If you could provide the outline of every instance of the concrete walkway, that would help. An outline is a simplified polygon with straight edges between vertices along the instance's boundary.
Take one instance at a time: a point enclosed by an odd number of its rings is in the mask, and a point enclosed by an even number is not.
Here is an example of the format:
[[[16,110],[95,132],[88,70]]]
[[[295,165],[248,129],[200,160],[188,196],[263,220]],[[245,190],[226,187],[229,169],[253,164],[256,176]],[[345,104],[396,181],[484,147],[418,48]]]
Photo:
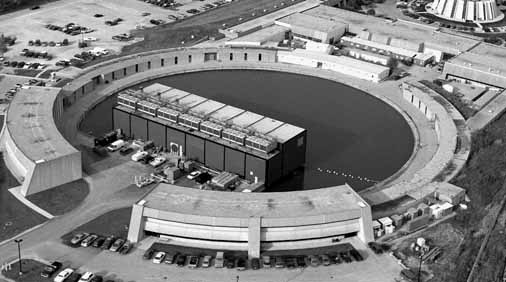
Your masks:
[[[54,216],[48,212],[44,210],[27,199],[21,193],[21,186],[17,186],[9,189],[9,192],[20,201],[25,205],[41,215],[47,218],[47,219],[51,219],[55,217]]]

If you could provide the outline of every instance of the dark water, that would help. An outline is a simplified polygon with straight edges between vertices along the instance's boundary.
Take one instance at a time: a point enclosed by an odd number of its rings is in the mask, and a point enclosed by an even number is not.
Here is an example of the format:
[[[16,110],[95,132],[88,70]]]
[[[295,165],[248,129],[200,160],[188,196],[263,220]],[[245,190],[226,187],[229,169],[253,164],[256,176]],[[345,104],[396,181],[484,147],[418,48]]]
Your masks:
[[[399,113],[384,102],[358,90],[335,82],[313,77],[278,72],[241,70],[239,71],[208,71],[171,76],[140,84],[144,86],[157,82],[177,88],[302,127],[308,129],[306,164],[305,170],[298,175],[286,180],[269,189],[269,191],[282,191],[318,188],[348,183],[358,191],[374,184],[367,181],[359,180],[357,176],[378,181],[384,179],[396,172],[409,158],[413,148],[414,139],[410,127]],[[96,107],[81,124],[82,131],[102,134],[112,129],[111,108],[115,100],[111,98]],[[341,173],[354,176],[345,178]],[[325,171],[331,170],[332,174]]]

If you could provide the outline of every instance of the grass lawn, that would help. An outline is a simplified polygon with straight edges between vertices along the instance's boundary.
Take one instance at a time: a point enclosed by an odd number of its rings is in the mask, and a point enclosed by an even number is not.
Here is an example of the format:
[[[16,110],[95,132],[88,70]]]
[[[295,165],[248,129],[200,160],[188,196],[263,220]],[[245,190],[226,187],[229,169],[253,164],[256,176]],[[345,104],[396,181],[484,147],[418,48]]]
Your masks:
[[[32,77],[36,77],[41,71],[42,70],[26,69],[14,69],[14,74],[16,75]]]
[[[54,281],[50,278],[47,279],[40,276],[40,272],[43,270],[44,264],[40,262],[30,259],[21,259],[23,275],[19,276],[19,269],[18,262],[14,263],[10,271],[2,271],[2,273],[6,278],[11,279],[17,282],[37,282],[35,281],[45,282]]]
[[[3,157],[0,153],[0,242],[8,239],[28,229],[44,222],[46,218],[33,211],[15,198],[7,189],[20,185],[7,168],[3,160]]]
[[[28,196],[27,199],[53,215],[62,215],[76,208],[86,197],[89,193],[89,188],[87,182],[81,179],[70,183],[64,184],[54,188],[34,194]]]
[[[105,236],[112,235],[119,237],[126,238],[128,233],[128,227],[130,222],[130,218],[132,207],[128,207],[111,211],[100,216],[78,227],[72,231],[62,236],[61,238],[66,245],[75,234],[81,232],[94,233]]]

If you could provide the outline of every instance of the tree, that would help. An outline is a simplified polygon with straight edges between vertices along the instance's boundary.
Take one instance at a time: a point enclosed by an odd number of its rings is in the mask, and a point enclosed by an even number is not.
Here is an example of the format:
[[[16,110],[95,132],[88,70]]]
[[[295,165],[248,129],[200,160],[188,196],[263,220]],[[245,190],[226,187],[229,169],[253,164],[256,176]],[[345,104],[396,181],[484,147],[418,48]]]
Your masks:
[[[371,15],[374,16],[375,14],[375,10],[373,9],[369,9],[366,11],[367,15]]]
[[[65,46],[69,45],[69,42],[67,38],[66,38],[62,41],[62,45]]]

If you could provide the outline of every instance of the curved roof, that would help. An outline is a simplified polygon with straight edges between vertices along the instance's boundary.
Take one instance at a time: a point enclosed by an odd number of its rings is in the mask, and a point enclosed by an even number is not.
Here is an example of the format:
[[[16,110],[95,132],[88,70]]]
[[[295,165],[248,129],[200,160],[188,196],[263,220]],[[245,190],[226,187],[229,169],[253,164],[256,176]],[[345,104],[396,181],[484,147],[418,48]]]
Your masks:
[[[8,111],[6,124],[12,139],[15,143],[18,149],[21,150],[26,157],[35,162],[46,161],[58,158],[78,151],[67,142],[58,130],[54,122],[53,113],[53,106],[61,88],[39,87],[32,86],[28,88],[22,88],[18,90],[10,104]]]

